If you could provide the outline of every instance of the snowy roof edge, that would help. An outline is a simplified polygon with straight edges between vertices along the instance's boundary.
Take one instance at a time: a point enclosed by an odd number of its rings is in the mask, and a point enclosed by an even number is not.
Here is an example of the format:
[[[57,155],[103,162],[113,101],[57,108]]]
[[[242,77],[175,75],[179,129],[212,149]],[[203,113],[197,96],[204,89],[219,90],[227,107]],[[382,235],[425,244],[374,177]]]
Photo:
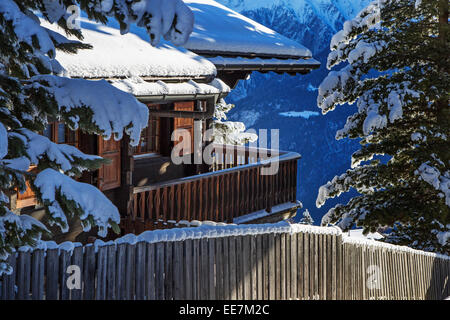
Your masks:
[[[184,47],[202,56],[209,55],[213,56],[224,55],[254,57],[287,59],[288,58],[312,58],[312,52],[308,48],[297,42],[284,36],[277,32],[239,13],[224,5],[213,0],[183,0],[191,9],[194,13],[195,21],[194,30]]]

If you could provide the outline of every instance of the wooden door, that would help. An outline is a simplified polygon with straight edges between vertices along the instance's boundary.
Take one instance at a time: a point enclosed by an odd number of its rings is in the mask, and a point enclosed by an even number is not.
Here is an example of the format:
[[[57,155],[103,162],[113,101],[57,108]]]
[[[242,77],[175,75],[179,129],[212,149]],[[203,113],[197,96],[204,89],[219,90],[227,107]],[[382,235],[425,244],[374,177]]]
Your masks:
[[[174,118],[174,130],[181,129],[183,129],[189,131],[191,139],[190,144],[191,142],[191,152],[189,153],[193,153],[194,147],[194,119],[190,118]],[[188,102],[180,102],[174,103],[174,110],[177,111],[194,111],[194,101],[190,101]],[[176,142],[174,142],[174,146],[178,144],[179,143],[185,143],[187,142],[180,141]],[[185,145],[184,150],[185,150],[189,149]],[[187,152],[184,153],[187,154]]]
[[[104,140],[100,135],[98,138],[98,155],[106,159],[112,160],[110,164],[104,165],[99,169],[98,182],[98,188],[103,191],[109,190],[117,188],[121,186],[121,141],[115,141],[113,137],[109,140]]]

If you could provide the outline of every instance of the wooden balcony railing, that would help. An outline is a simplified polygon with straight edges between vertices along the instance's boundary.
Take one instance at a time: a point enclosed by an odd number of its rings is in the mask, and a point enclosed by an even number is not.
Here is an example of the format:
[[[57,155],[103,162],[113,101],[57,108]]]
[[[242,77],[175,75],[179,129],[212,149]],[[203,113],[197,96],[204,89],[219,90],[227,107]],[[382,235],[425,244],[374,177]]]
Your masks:
[[[134,187],[131,205],[126,221],[123,221],[125,232],[138,234],[146,230],[160,229],[167,223],[172,224],[184,220],[190,221],[194,220],[205,221],[225,222],[232,223],[234,218],[263,210],[270,212],[273,206],[296,201],[297,181],[297,161],[301,155],[291,152],[280,152],[276,155],[272,150],[235,146],[220,146],[214,145],[214,163],[212,167],[212,172],[142,187]]]

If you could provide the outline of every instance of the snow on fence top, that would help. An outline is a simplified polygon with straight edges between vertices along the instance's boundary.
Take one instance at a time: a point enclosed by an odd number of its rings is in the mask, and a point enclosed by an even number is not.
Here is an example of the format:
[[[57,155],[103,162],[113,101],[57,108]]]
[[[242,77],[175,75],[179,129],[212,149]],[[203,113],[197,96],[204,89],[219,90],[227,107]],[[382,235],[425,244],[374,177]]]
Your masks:
[[[212,0],[183,0],[193,12],[195,21],[194,30],[188,41],[184,46],[190,50],[197,51],[229,52],[236,53],[243,53],[247,54],[252,53],[279,56],[305,57],[309,58],[313,56],[310,50],[298,43],[285,37],[270,29],[226,7]]]
[[[94,244],[89,244],[85,246],[95,246],[96,250],[100,247],[113,245],[126,244],[134,244],[142,242],[146,243],[169,242],[209,238],[220,238],[224,237],[253,235],[286,233],[293,234],[297,233],[322,234],[338,236],[342,236],[343,243],[346,243],[374,248],[380,248],[393,251],[410,253],[450,260],[449,256],[416,250],[408,247],[389,244],[374,240],[349,236],[342,232],[339,227],[323,227],[299,224],[294,224],[284,221],[276,223],[239,225],[233,224],[218,223],[210,221],[193,221],[189,222],[180,220],[179,225],[190,225],[190,227],[146,231],[139,235],[129,234],[115,240],[106,242],[97,239]],[[80,243],[68,242],[57,244],[53,241],[40,241],[36,248],[41,250],[56,249],[73,252],[74,248],[82,246]],[[34,250],[29,246],[22,246],[18,251],[29,251]]]
[[[343,242],[346,243],[355,245],[368,247],[375,248],[381,248],[387,250],[398,252],[403,252],[407,253],[418,254],[433,257],[443,259],[450,260],[450,256],[429,252],[413,249],[409,247],[391,244],[371,239],[360,237],[350,236],[343,232]]]
[[[65,70],[61,70],[61,75],[70,77],[93,78],[140,77],[213,77],[217,73],[214,65],[206,59],[195,54],[183,48],[177,48],[163,40],[157,47],[150,46],[149,37],[145,29],[132,25],[129,33],[121,36],[118,22],[113,19],[108,20],[107,26],[82,17],[80,19],[82,31],[84,38],[83,42],[93,46],[93,50],[79,50],[77,54],[73,54],[57,51],[56,59]],[[41,24],[48,29],[63,34],[62,29],[55,24],[51,24],[41,19]],[[67,37],[71,40],[78,40],[74,37]]]
[[[342,233],[340,229],[336,227],[322,227],[289,223],[284,221],[276,223],[268,224],[241,225],[220,223],[209,221],[192,221],[188,223],[180,220],[179,225],[188,225],[197,227],[189,227],[146,231],[139,235],[129,234],[115,240],[106,242],[97,239],[94,244],[96,248],[107,245],[128,244],[135,244],[139,242],[153,243],[171,241],[180,241],[194,239],[227,237],[234,236],[252,235],[282,233],[307,233],[337,235]],[[37,248],[45,250],[50,249],[57,249],[71,251],[76,247],[81,246],[81,243],[65,242],[58,245],[53,241],[40,241]],[[18,251],[28,251],[32,249],[30,246],[23,246]]]

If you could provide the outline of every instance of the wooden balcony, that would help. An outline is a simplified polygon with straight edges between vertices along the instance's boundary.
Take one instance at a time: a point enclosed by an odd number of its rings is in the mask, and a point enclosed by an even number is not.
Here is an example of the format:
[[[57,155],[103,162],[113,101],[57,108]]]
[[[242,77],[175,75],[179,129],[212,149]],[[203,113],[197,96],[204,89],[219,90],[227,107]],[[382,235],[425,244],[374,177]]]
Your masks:
[[[275,152],[267,149],[233,146],[213,145],[213,164],[207,173],[140,187],[133,187],[132,197],[127,216],[122,221],[122,229],[124,233],[133,233],[138,234],[146,230],[169,228],[174,226],[181,221],[191,221],[195,220],[234,223],[251,223],[266,222],[274,219],[281,220],[280,215],[291,217],[300,206],[296,198],[297,188],[297,162],[301,155],[291,152]]]

